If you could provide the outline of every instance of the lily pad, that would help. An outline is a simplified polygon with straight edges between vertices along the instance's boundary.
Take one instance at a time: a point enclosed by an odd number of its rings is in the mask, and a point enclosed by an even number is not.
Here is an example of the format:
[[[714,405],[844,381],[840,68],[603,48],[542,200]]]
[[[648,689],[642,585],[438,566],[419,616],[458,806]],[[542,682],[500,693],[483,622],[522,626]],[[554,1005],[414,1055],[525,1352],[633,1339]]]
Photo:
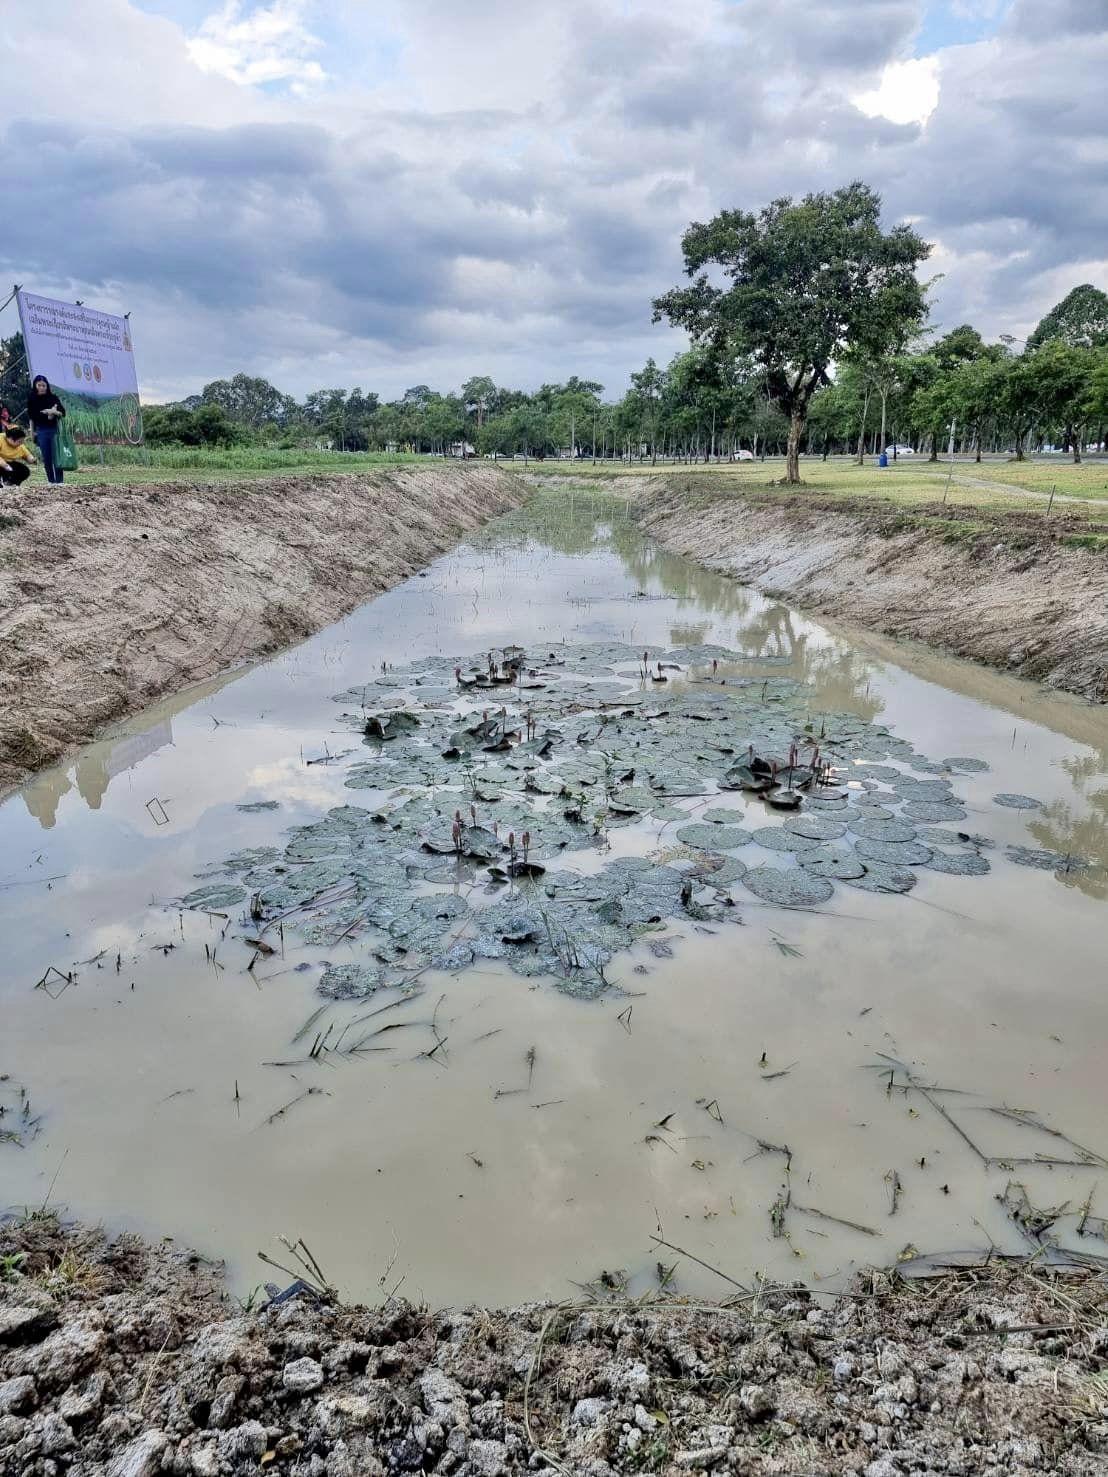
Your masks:
[[[818,814],[807,813],[790,817],[783,822],[783,828],[798,837],[819,841],[837,840],[845,835],[847,827],[843,822]]]
[[[193,890],[182,899],[182,905],[187,908],[200,911],[221,911],[234,906],[245,900],[247,894],[243,887],[233,884],[220,883],[201,887]]]
[[[222,864],[224,871],[244,873],[276,861],[280,854],[275,847],[259,847],[245,849],[226,858]]]
[[[823,812],[838,812],[845,811],[850,803],[846,793],[840,797],[821,795],[807,797],[804,803],[805,809]]]
[[[725,851],[747,845],[753,839],[750,832],[738,826],[711,824],[706,823],[683,826],[676,833],[677,840],[686,845],[711,850]]]
[[[890,893],[896,894],[909,892],[918,882],[917,874],[908,867],[883,864],[875,861],[867,861],[864,875],[856,879],[844,879],[848,885],[871,892]]]
[[[955,804],[944,804],[925,802],[911,802],[905,805],[902,814],[908,819],[927,822],[952,821],[965,819],[967,814],[964,808]]]
[[[945,758],[942,762],[945,767],[952,770],[958,770],[969,773],[983,772],[988,771],[989,765],[984,761],[978,758],[966,757]]]
[[[1012,793],[1002,793],[993,796],[994,803],[1006,808],[1021,810],[1028,810],[1041,808],[1042,802],[1036,798],[1025,795]]]
[[[914,841],[917,835],[916,828],[902,821],[889,820],[865,819],[853,823],[851,829],[861,838],[871,841],[894,843],[904,843]]]
[[[818,840],[795,834],[781,826],[766,826],[753,831],[752,840],[768,850],[794,853],[812,849],[819,844]]]
[[[922,826],[917,829],[917,839],[927,844],[940,846],[969,845],[986,848],[992,847],[995,843],[989,838],[979,834],[948,830],[944,828]]]
[[[724,888],[743,879],[749,869],[747,864],[736,858],[727,857],[721,866],[704,879],[711,887]]]
[[[380,968],[360,964],[329,965],[318,984],[317,992],[325,998],[338,1001],[361,1000],[367,998],[389,983],[388,978]]]
[[[917,780],[913,777],[905,775],[893,782],[893,789],[908,799],[918,801],[933,801],[937,803],[947,803],[954,800],[953,790],[949,780]]]
[[[828,900],[833,894],[833,884],[825,878],[799,868],[787,870],[768,866],[750,869],[743,879],[744,885],[760,899],[780,906],[801,908],[815,906]]]
[[[871,861],[901,867],[925,864],[931,858],[931,850],[917,842],[890,842],[861,839],[856,846],[856,852],[867,864]]]
[[[894,812],[883,805],[867,802],[861,799],[856,799],[850,808],[852,814],[856,811],[856,818],[871,821],[881,820],[885,821],[894,819]]]
[[[974,851],[946,852],[937,849],[932,851],[930,858],[924,865],[937,872],[956,875],[984,875],[991,870],[989,861]]]
[[[845,880],[861,877],[865,871],[864,865],[851,848],[822,847],[801,854],[798,859],[801,867],[817,876]]]

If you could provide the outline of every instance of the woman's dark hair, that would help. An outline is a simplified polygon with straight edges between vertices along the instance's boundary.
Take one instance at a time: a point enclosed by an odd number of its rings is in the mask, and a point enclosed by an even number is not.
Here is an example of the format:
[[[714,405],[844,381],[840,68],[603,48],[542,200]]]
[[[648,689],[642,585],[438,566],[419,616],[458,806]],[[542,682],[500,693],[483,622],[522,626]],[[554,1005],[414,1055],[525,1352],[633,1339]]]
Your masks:
[[[40,381],[46,386],[45,394],[52,393],[50,384],[45,375],[35,375],[32,379],[31,390],[32,394],[36,394],[40,393],[36,388]]]

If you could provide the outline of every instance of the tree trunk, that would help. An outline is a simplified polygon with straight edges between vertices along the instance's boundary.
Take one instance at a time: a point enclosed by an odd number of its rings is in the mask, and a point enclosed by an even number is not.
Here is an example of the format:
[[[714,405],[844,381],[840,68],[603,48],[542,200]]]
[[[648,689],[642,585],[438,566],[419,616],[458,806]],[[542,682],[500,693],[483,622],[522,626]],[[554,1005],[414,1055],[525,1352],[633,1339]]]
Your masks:
[[[786,462],[786,471],[785,482],[789,485],[800,485],[799,465],[800,443],[804,430],[805,418],[804,411],[794,407],[790,417]]]
[[[857,462],[859,466],[864,465],[865,445],[865,429],[868,412],[869,390],[867,387],[864,399],[862,419],[859,433],[858,442]]]
[[[884,451],[886,443],[886,422],[887,390],[882,387],[879,392],[881,397],[881,415],[880,434],[879,451]]]

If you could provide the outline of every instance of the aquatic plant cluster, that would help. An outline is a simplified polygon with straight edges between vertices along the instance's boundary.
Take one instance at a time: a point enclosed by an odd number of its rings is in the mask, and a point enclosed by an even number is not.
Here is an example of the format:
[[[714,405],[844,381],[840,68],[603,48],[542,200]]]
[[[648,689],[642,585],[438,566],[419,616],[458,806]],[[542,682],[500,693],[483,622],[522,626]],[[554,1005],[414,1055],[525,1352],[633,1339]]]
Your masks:
[[[817,710],[810,686],[787,676],[751,674],[752,657],[717,646],[644,651],[618,643],[589,643],[527,653],[515,646],[474,660],[432,656],[382,673],[336,698],[369,752],[349,769],[346,786],[373,795],[368,805],[348,804],[291,831],[285,849],[253,848],[228,858],[183,900],[188,907],[216,910],[245,904],[257,932],[294,926],[307,942],[355,957],[327,965],[318,988],[329,998],[361,998],[430,968],[458,971],[483,959],[502,959],[523,976],[550,976],[567,992],[592,997],[608,988],[605,966],[638,938],[680,917],[711,926],[736,919],[744,893],[783,907],[812,907],[829,901],[837,884],[879,893],[904,893],[916,885],[920,869],[975,876],[989,871],[988,838],[946,827],[967,817],[954,792],[954,777],[987,767],[975,758],[927,759],[885,727],[850,713]]]

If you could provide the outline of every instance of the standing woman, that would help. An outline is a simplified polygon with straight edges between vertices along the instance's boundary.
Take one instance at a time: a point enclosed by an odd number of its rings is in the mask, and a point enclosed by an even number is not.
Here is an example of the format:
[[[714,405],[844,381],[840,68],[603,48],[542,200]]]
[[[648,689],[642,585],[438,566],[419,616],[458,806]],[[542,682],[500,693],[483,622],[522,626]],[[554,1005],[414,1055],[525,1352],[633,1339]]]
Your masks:
[[[58,422],[66,413],[63,405],[44,376],[39,375],[34,378],[28,400],[27,411],[48,479],[50,483],[62,483],[64,474],[56,461],[56,451]]]

